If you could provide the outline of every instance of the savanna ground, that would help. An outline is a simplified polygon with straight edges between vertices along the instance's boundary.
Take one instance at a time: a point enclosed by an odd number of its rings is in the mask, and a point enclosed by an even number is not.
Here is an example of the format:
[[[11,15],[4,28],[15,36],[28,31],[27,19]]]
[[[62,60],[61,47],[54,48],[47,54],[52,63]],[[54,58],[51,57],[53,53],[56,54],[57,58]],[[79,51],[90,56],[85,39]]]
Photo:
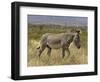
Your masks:
[[[74,27],[69,27],[58,25],[30,25],[29,23],[28,28],[28,55],[27,66],[43,66],[58,65],[70,65],[83,64],[87,64],[88,62],[87,46],[87,27],[78,27],[72,26]],[[51,53],[51,54],[50,58],[47,54],[47,49],[44,50],[40,58],[39,59],[37,47],[39,44],[40,39],[43,34],[48,33],[61,33],[73,31],[76,29],[80,29],[81,31],[80,37],[81,41],[81,47],[82,48],[78,49],[73,45],[73,43],[71,44],[69,49],[70,51],[70,55],[71,56],[67,57],[67,53],[65,52],[66,53],[64,58],[62,58],[61,49],[53,49]]]

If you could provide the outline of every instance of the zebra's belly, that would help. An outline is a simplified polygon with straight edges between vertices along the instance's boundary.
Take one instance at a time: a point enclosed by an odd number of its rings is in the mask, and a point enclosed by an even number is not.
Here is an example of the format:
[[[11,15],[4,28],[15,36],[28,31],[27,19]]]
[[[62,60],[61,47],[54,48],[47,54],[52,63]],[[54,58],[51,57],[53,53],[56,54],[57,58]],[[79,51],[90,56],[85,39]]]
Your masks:
[[[50,48],[57,49],[61,48],[62,47],[61,42],[49,42],[51,41],[47,42],[47,44]]]
[[[57,49],[61,48],[61,44],[47,44],[50,48]]]

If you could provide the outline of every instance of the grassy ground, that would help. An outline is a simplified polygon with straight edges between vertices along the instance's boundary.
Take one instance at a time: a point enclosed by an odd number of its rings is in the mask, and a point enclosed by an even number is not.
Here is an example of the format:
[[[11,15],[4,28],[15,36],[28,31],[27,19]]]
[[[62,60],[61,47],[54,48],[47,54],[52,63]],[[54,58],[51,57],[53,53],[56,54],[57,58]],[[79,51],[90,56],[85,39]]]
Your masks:
[[[66,55],[63,59],[61,53],[61,49],[53,49],[51,53],[51,54],[50,58],[47,54],[47,49],[44,50],[40,58],[39,58],[37,54],[38,54],[38,50],[36,49],[39,43],[39,41],[41,37],[44,33],[62,33],[71,31],[72,29],[76,29],[76,27],[72,27],[56,26],[51,26],[50,28],[50,25],[29,25],[28,30],[28,61],[27,59],[28,63],[27,61],[28,64],[26,65],[31,66],[45,66],[50,65],[48,66],[53,65],[70,65],[75,64],[73,65],[78,64],[87,64],[88,62],[87,47],[87,31],[86,27],[80,27],[77,29],[81,29],[81,36],[80,34],[81,40],[81,47],[82,48],[78,49],[73,45],[73,43],[71,44],[69,50],[70,48],[70,53],[71,53],[69,57],[67,57],[67,52]]]

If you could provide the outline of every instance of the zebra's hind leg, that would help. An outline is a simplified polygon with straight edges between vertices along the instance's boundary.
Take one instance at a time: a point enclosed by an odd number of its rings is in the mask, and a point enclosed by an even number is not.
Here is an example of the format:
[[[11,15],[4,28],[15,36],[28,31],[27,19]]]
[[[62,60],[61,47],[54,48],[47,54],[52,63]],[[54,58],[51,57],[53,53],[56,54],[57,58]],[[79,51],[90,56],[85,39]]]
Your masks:
[[[39,59],[42,53],[46,47],[44,45],[41,49],[40,47],[39,54],[38,53],[39,57]]]

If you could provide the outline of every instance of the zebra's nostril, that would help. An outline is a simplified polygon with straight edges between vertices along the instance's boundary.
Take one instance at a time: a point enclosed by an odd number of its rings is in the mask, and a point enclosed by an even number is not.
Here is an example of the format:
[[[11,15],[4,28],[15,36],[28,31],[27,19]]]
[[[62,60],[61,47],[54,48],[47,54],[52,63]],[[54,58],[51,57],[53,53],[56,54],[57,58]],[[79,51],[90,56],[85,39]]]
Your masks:
[[[40,49],[40,47],[37,47],[37,49]]]

